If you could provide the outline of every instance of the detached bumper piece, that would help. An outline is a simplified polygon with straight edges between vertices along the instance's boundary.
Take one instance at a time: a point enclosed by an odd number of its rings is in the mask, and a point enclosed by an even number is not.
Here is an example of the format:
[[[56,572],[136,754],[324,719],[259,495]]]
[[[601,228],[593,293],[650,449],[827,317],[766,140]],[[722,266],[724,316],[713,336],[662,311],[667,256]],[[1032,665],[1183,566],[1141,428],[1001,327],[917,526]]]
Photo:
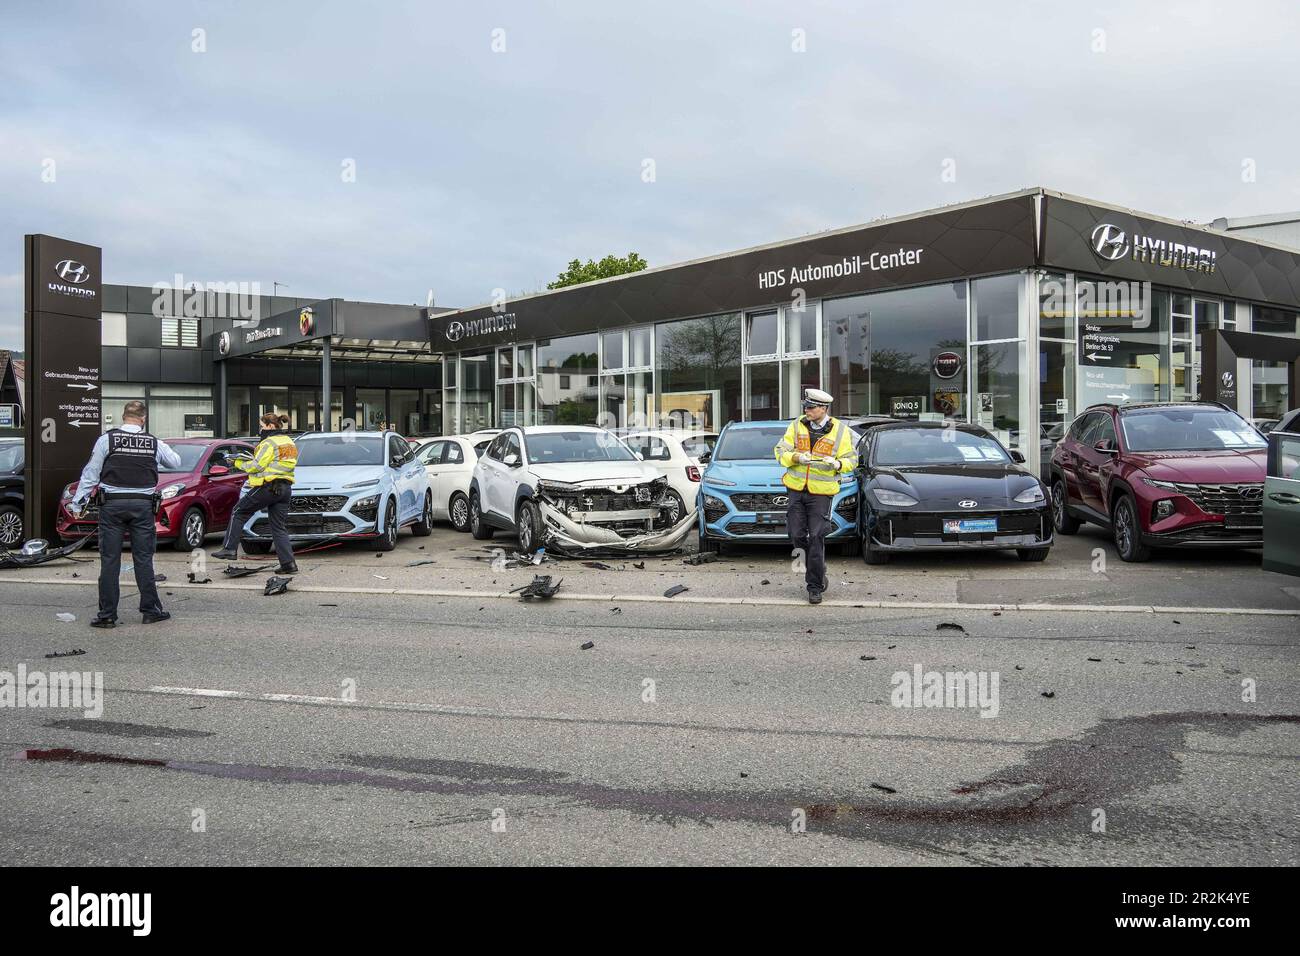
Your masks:
[[[694,510],[686,509],[673,520],[677,505],[667,494],[667,483],[663,478],[646,484],[631,486],[583,486],[559,487],[553,483],[544,483],[540,490],[538,505],[543,524],[542,539],[548,551],[581,555],[606,552],[616,554],[662,552],[678,549],[697,525]]]

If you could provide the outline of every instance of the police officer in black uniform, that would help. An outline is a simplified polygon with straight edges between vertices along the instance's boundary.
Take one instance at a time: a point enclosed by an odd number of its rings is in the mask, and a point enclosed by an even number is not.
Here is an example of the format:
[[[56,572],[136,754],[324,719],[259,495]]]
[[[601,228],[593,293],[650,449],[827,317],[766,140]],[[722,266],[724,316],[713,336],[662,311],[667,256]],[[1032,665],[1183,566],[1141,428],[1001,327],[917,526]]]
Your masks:
[[[146,431],[146,408],[143,402],[132,401],[123,406],[122,427],[110,430],[98,438],[69,507],[76,514],[83,513],[93,488],[100,502],[98,525],[100,562],[98,615],[90,622],[96,628],[116,627],[123,539],[129,534],[135,576],[144,623],[156,623],[171,618],[160,604],[153,563],[156,546],[155,521],[159,465],[177,470],[182,458],[165,443]]]

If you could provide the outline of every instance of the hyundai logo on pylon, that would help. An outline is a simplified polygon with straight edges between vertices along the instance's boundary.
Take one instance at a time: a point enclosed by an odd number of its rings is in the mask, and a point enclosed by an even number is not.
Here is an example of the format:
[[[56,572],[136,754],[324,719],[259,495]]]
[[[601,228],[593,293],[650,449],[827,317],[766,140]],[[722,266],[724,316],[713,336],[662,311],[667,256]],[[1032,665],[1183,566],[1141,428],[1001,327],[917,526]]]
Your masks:
[[[65,259],[57,262],[54,268],[57,275],[65,281],[75,284],[80,284],[89,280],[91,276],[88,268],[83,264],[75,260]]]

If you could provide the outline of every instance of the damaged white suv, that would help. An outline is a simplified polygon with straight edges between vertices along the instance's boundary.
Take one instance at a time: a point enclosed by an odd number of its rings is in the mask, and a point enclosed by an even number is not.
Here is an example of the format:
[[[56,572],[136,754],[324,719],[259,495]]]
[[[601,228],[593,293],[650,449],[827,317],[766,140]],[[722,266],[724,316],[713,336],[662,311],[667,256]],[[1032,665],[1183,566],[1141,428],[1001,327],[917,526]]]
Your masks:
[[[497,435],[476,463],[470,485],[470,530],[475,539],[487,540],[497,529],[516,534],[522,551],[531,552],[540,547],[563,552],[671,550],[679,545],[694,527],[694,514],[686,510],[657,468],[642,461],[617,437],[605,429],[585,426],[528,426],[508,428]]]

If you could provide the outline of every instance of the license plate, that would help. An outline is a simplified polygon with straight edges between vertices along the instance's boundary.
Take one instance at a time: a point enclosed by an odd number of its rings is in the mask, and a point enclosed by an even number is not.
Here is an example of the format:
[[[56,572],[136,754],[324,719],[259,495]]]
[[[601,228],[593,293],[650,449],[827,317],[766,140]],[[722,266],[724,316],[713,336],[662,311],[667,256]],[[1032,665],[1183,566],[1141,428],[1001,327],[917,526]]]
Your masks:
[[[785,522],[786,516],[780,513],[759,513],[755,515],[757,524],[780,524]]]
[[[1262,515],[1226,515],[1224,521],[1225,529],[1233,530],[1238,529],[1262,529]]]
[[[943,533],[948,534],[977,533],[997,533],[997,518],[988,519],[943,519]]]

